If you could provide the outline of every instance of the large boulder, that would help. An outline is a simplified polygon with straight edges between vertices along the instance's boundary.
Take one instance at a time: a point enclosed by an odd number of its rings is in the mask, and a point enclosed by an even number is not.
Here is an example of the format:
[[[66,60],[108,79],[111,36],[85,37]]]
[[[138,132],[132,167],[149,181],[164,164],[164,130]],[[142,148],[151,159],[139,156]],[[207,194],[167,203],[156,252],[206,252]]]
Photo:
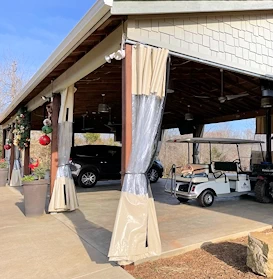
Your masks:
[[[247,266],[252,269],[253,272],[267,277],[273,277],[273,232],[254,232],[249,234],[248,238],[247,259]]]

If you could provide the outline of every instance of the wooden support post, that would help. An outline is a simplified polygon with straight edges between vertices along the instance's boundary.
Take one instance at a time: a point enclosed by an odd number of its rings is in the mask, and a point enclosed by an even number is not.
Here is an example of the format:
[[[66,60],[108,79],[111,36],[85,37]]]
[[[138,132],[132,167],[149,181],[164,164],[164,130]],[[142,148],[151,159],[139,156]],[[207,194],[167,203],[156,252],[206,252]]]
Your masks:
[[[12,144],[10,153],[11,151],[10,158],[10,174],[9,172],[10,176],[10,180],[11,178],[13,169],[15,156],[15,150],[14,152],[15,146]],[[13,133],[11,138],[12,142],[14,138]]]
[[[51,160],[50,187],[50,194],[52,194],[54,186],[54,184],[57,172],[58,164],[58,121],[59,113],[61,102],[61,95],[59,94],[54,94],[53,96],[52,113],[52,117],[51,117],[53,132],[52,130],[51,143]]]
[[[30,148],[28,147],[26,147],[24,151],[24,175],[28,175],[30,174],[30,170],[29,166],[30,162]]]
[[[128,165],[129,161],[131,152],[132,138],[132,45],[125,45],[126,56],[122,61],[122,171],[121,169],[122,175],[122,181]]]
[[[7,133],[6,129],[3,129],[2,140],[2,151],[1,158],[4,159],[5,157],[5,151],[4,146],[6,142],[6,137]]]

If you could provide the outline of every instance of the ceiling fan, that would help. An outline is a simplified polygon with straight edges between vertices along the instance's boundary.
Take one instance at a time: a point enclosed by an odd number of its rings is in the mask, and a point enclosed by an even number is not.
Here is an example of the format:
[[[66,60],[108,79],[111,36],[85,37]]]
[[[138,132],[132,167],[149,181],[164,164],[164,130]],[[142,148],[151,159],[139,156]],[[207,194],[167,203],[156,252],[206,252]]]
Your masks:
[[[218,101],[221,103],[243,97],[250,95],[248,93],[244,93],[236,95],[224,95],[224,73],[223,69],[220,69],[221,75],[221,95],[222,96],[218,97]]]
[[[112,111],[110,106],[109,109],[109,115],[108,122],[107,124],[103,124],[108,128],[109,128],[111,132],[116,132],[116,128],[114,127],[119,126],[123,125],[121,124],[112,122]]]
[[[244,97],[249,95],[249,93],[243,93],[235,95],[225,95],[224,92],[224,73],[223,69],[220,69],[221,75],[221,96],[217,97],[218,101],[221,103],[225,103],[227,101],[233,100],[235,99]],[[201,96],[194,96],[194,97],[202,99],[208,99],[212,98],[212,97],[204,95],[199,95]]]
[[[86,113],[82,115],[82,129],[80,129],[84,132],[89,131],[95,129],[91,127],[86,127],[86,119],[89,115],[89,113],[87,110]]]

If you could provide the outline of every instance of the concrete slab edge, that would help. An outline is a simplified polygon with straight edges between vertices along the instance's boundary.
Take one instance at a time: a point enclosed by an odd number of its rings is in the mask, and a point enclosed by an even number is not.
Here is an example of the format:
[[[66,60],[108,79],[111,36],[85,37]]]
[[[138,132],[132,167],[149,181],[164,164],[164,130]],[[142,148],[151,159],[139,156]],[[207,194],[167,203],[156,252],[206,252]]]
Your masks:
[[[157,260],[180,255],[200,248],[203,246],[208,245],[212,243],[217,243],[235,239],[247,236],[251,232],[260,232],[268,229],[272,229],[272,225],[265,225],[265,226],[255,229],[245,231],[238,233],[232,234],[202,242],[187,246],[163,252],[160,256],[152,257],[140,260],[136,262],[135,261],[135,265],[138,265],[143,263]]]

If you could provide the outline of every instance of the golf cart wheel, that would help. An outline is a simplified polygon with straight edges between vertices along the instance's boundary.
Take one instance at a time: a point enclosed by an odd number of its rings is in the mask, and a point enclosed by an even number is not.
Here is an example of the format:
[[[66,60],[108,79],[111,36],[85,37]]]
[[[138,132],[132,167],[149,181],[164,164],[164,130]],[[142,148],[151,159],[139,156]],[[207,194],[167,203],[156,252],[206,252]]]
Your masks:
[[[255,185],[254,191],[255,193],[256,200],[261,203],[268,203],[272,201],[272,199],[269,194],[269,184],[264,180],[258,180]]]
[[[97,171],[90,169],[85,169],[87,170],[82,170],[78,177],[78,185],[84,188],[89,188],[94,187],[97,182],[98,176],[98,175]]]
[[[149,179],[150,182],[153,183],[157,182],[159,178],[159,172],[157,168],[153,167],[148,171],[147,175]]]
[[[190,200],[185,198],[179,197],[177,197],[177,200],[181,203],[185,203],[189,201]]]
[[[214,193],[210,190],[206,190],[204,191],[199,195],[197,199],[200,206],[204,207],[208,207],[212,205],[214,201]]]

